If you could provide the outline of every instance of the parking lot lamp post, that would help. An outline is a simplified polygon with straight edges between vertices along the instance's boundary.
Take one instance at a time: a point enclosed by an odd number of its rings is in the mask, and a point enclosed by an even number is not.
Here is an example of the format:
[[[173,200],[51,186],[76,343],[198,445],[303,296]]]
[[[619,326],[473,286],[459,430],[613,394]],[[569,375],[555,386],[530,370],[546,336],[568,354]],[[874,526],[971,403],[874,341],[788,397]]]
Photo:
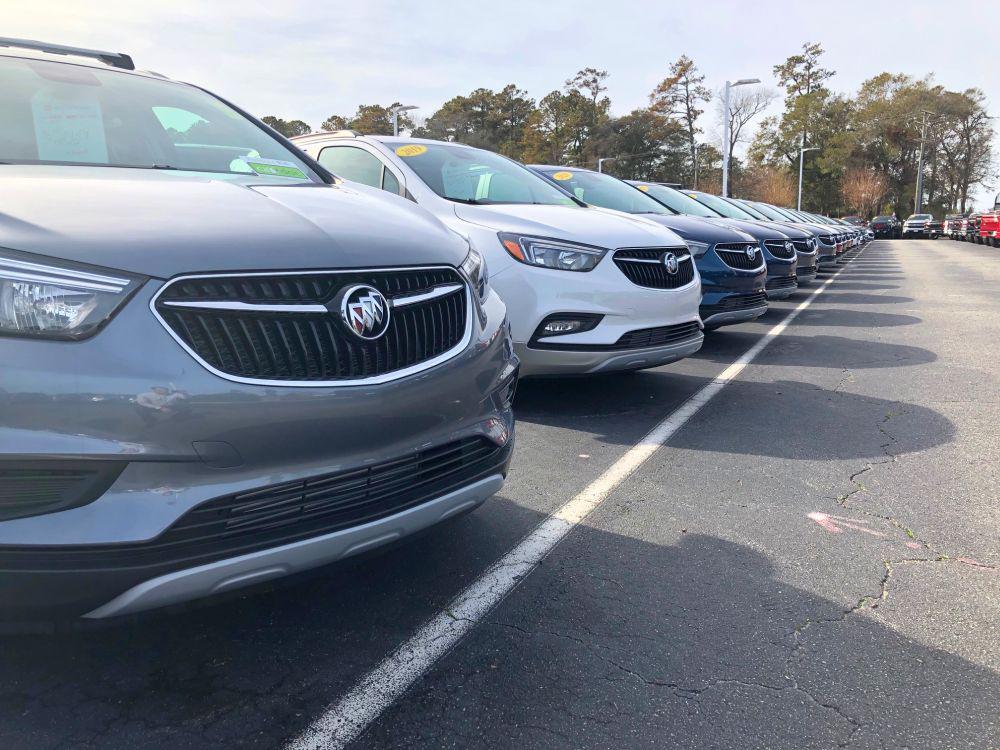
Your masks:
[[[819,150],[819,147],[814,147],[804,148],[804,133],[800,139],[800,150],[798,187],[797,210],[801,211],[803,178],[803,167],[804,153],[810,151]]]
[[[603,173],[603,163],[606,161],[616,160],[616,157],[606,157],[597,159],[598,171],[599,173]]]
[[[730,146],[729,142],[730,138],[730,97],[731,89],[738,86],[761,83],[760,79],[741,79],[734,82],[726,81],[725,85],[724,94],[723,131],[723,159],[722,192],[722,197],[728,197],[728,182],[730,155]]]
[[[399,132],[399,113],[417,109],[418,107],[414,105],[397,105],[390,108],[392,118],[393,136],[398,138]]]

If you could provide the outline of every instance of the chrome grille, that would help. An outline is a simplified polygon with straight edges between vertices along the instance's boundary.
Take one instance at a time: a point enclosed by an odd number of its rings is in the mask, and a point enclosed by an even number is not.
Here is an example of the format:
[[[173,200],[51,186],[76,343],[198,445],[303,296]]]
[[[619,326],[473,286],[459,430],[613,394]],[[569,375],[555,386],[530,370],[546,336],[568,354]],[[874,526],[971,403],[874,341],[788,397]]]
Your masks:
[[[207,368],[223,377],[241,382],[289,385],[342,385],[388,381],[424,369],[457,354],[471,336],[468,287],[454,268],[437,268],[211,275],[182,277],[168,283],[153,300],[153,309],[176,340]],[[354,335],[345,325],[334,302],[341,290],[359,284],[372,286],[384,295],[392,308],[388,327],[383,336],[369,341]]]
[[[687,248],[638,248],[617,250],[613,257],[614,262],[630,281],[641,286],[660,289],[675,289],[686,285],[694,279],[694,264]],[[664,263],[664,259],[668,253],[673,253],[678,259],[678,271],[674,274],[669,274]]]
[[[763,254],[755,244],[747,243],[720,243],[715,246],[715,252],[725,264],[732,268],[740,270],[756,270],[764,267],[764,261]],[[753,256],[748,255],[748,250],[753,250]]]

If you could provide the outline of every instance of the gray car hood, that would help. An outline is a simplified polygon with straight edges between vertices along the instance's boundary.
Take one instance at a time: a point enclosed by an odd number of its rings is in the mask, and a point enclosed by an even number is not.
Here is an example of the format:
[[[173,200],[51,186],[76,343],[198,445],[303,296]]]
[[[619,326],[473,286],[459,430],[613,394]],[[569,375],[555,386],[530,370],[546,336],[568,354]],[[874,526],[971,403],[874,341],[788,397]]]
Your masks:
[[[2,165],[0,173],[0,246],[70,260],[164,278],[191,272],[246,270],[341,268],[435,264],[459,265],[467,252],[467,243],[413,202],[364,186],[277,182],[259,178],[216,179],[203,175],[132,169]]]

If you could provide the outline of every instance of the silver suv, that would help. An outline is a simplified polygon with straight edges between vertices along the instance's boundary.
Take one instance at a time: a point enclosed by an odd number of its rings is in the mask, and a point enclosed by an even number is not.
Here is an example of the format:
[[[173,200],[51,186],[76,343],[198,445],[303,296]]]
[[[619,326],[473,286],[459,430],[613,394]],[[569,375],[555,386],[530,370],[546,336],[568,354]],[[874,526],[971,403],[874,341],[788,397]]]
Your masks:
[[[230,590],[364,552],[476,507],[502,486],[514,441],[511,402],[518,369],[503,303],[491,289],[483,258],[469,244],[411,201],[358,185],[334,185],[330,174],[256,119],[203,89],[134,70],[128,56],[0,39],[0,400],[0,616],[24,620],[42,612],[103,618]]]

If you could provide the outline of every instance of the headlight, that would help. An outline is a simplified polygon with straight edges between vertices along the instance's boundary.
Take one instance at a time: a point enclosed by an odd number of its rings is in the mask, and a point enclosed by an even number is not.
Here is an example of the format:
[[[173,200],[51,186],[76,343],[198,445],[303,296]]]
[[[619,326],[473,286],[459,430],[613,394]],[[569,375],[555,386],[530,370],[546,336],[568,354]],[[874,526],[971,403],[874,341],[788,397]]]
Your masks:
[[[470,246],[470,251],[460,267],[465,273],[475,288],[480,301],[484,300],[488,293],[488,269],[484,258],[479,252]]]
[[[606,249],[562,241],[504,233],[500,233],[499,238],[504,247],[513,258],[524,263],[559,270],[586,272],[592,270],[606,253]]]
[[[141,278],[116,271],[106,272],[60,261],[53,261],[14,251],[0,250],[0,335],[7,335],[62,339],[82,339],[96,332],[143,282]]]
[[[689,240],[684,241],[689,249],[692,256],[697,259],[702,257],[707,253],[711,246],[707,243],[698,242]]]

